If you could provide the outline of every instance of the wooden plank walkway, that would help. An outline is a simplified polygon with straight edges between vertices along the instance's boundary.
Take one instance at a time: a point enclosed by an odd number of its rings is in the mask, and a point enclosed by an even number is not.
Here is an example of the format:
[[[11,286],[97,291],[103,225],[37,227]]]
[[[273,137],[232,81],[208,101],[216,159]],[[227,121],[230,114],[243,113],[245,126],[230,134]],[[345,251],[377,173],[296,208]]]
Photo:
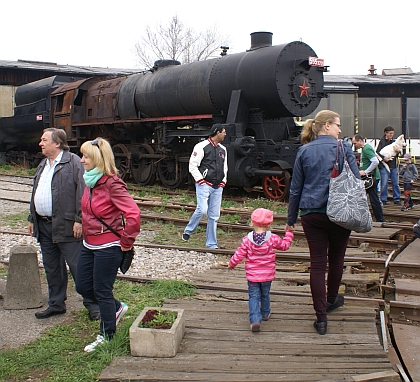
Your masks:
[[[406,368],[412,381],[420,381],[420,355],[419,351],[420,333],[420,316],[414,320],[408,320],[392,319],[392,330],[395,342],[403,360]],[[417,272],[409,278],[400,272],[395,272],[395,287],[396,291],[395,296],[395,301],[409,303],[412,308],[420,312],[420,280]],[[411,243],[398,256],[392,264],[391,269],[397,270],[405,264],[416,264],[420,267],[420,240],[416,239]],[[393,306],[392,300],[390,305]]]
[[[376,323],[376,305],[367,306],[354,301],[346,301],[346,305],[329,315],[328,333],[324,336],[318,335],[313,327],[315,317],[310,297],[271,294],[272,314],[268,322],[263,322],[260,333],[251,333],[248,318],[248,295],[246,290],[233,292],[218,289],[216,285],[242,287],[246,284],[243,270],[225,271],[222,281],[218,269],[199,274],[192,282],[205,282],[215,289],[200,289],[194,298],[187,300],[168,300],[163,307],[184,309],[186,313],[186,331],[178,353],[172,358],[117,357],[101,374],[99,381],[299,381],[400,381],[380,343]],[[281,291],[274,282],[272,291]]]

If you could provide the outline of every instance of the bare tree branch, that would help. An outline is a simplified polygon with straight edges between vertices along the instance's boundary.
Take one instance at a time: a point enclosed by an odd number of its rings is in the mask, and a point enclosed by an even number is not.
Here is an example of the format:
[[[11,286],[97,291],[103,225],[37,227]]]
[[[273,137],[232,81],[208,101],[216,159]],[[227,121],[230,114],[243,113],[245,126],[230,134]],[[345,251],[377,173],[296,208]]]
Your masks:
[[[225,45],[229,44],[229,39],[225,38],[218,33],[216,26],[208,29],[203,32],[197,32],[185,26],[176,14],[166,25],[159,24],[153,31],[150,26],[146,26],[144,34],[135,45],[135,53],[139,64],[149,68],[153,67],[155,60],[170,59],[179,61],[186,63],[203,60],[217,56],[221,45]]]

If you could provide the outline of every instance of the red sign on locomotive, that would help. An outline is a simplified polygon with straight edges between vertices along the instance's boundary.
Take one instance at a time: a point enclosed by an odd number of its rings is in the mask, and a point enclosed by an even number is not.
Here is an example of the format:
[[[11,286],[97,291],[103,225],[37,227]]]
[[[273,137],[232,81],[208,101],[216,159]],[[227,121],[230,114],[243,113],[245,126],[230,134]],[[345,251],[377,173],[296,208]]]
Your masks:
[[[322,59],[315,57],[309,57],[309,64],[312,66],[316,66],[323,67],[324,65],[324,59]]]

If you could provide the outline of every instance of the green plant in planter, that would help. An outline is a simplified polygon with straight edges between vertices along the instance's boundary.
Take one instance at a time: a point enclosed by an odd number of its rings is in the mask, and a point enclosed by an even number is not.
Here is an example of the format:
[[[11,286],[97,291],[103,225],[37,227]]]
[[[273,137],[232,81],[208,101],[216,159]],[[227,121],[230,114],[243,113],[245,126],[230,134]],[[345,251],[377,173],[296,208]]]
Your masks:
[[[143,318],[139,323],[139,327],[143,328],[166,329],[170,329],[175,321],[177,317],[177,312],[168,310],[151,310],[153,309],[147,311]]]

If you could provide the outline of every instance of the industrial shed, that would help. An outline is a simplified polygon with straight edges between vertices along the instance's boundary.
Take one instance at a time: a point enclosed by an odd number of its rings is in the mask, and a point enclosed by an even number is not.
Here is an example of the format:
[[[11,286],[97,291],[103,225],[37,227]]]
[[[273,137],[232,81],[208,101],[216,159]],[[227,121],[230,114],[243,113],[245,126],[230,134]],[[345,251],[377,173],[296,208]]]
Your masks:
[[[115,76],[120,75],[128,75],[138,72],[138,70],[132,69],[118,69],[108,68],[86,67],[67,65],[59,65],[55,63],[22,60],[14,61],[0,60],[0,117],[5,117],[12,116],[15,105],[14,102],[14,95],[17,87],[24,84],[57,75],[68,77],[86,78],[94,76],[105,75]]]
[[[324,88],[330,97],[323,99],[315,112],[307,118],[313,117],[318,111],[326,108],[338,112],[341,116],[341,121],[344,136],[351,136],[356,133],[370,139],[380,139],[383,135],[383,129],[389,125],[394,127],[397,135],[403,133],[407,139],[420,139],[420,73],[413,73],[410,68],[392,69],[384,69],[381,74],[376,74],[376,70],[372,65],[368,74],[364,76],[334,75],[325,74]]]

